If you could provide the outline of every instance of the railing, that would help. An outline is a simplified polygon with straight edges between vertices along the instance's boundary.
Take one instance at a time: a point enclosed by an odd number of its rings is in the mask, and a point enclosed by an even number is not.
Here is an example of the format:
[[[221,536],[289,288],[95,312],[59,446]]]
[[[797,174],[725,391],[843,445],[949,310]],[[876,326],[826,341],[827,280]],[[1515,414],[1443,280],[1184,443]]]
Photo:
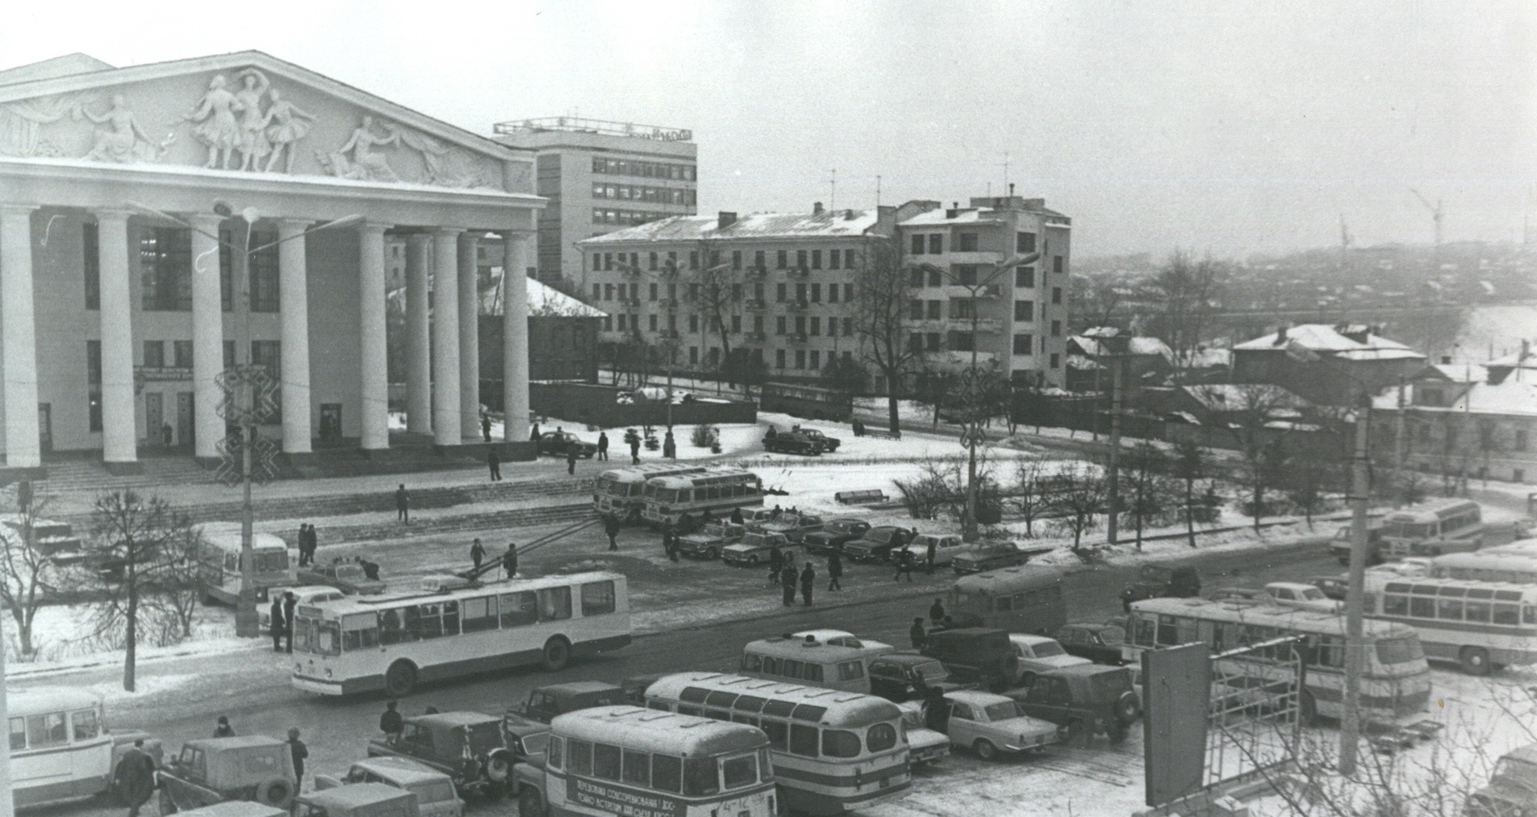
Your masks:
[[[752,299],[746,301],[744,305],[748,309],[754,311],[764,311],[768,305],[766,301],[759,299]]]
[[[956,317],[948,319],[945,323],[946,329],[965,332],[973,330],[973,319]],[[975,318],[975,332],[995,333],[1000,331],[1000,324],[996,319]]]
[[[787,301],[786,308],[792,311],[805,311],[809,306],[808,302],[803,300]]]
[[[788,277],[795,277],[804,278],[809,277],[810,271],[808,267],[802,266],[788,268],[786,271]]]
[[[759,279],[766,278],[768,274],[768,269],[764,267],[755,266],[745,269],[745,277],[748,279]]]

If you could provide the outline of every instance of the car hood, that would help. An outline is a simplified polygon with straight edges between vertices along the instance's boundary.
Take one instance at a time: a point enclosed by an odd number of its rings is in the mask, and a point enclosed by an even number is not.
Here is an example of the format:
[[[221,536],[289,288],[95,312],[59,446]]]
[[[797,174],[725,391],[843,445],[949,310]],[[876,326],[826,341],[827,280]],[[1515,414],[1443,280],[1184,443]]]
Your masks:
[[[737,543],[725,546],[723,550],[729,552],[745,553],[760,550],[767,550],[773,546],[753,545],[738,542]]]
[[[1091,664],[1089,659],[1068,654],[1055,655],[1031,659],[1021,658],[1020,662],[1033,662],[1059,668]]]
[[[944,735],[931,729],[919,727],[908,727],[907,732],[907,739],[911,749],[926,749],[942,745],[948,745],[949,739]]]
[[[1518,804],[1525,808],[1537,807],[1537,791],[1516,786],[1504,781],[1496,781],[1476,792],[1474,797],[1481,796],[1499,802]]]
[[[722,541],[721,538],[699,534],[688,534],[680,537],[680,542],[685,543],[705,544]]]
[[[521,738],[550,730],[549,725],[542,723],[520,715],[510,713],[504,716],[503,725],[504,732]]]

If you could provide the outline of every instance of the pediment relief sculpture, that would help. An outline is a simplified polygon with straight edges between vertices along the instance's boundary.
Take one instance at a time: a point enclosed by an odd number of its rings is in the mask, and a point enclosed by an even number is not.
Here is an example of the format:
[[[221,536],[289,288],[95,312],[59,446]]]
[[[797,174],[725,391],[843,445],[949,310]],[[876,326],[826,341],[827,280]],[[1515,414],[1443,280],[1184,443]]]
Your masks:
[[[485,168],[485,163],[466,150],[455,146],[446,146],[434,138],[390,122],[376,122],[371,116],[365,115],[344,145],[329,154],[315,153],[319,163],[334,176],[355,180],[393,182],[407,181],[420,184],[460,188],[486,187],[495,189],[498,185]],[[391,166],[383,148],[402,146],[421,153],[424,170],[414,178],[404,179]]]

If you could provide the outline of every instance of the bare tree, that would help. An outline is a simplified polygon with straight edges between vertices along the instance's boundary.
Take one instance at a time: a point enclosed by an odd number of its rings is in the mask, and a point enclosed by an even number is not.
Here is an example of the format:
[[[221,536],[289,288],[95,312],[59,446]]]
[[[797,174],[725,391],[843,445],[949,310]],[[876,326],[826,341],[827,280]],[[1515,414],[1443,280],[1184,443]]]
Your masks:
[[[1138,551],[1142,550],[1143,528],[1146,521],[1163,513],[1166,508],[1165,493],[1159,477],[1169,468],[1168,456],[1158,446],[1147,440],[1143,440],[1126,452],[1121,465],[1128,479],[1129,496],[1124,507],[1124,512],[1132,518],[1135,529],[1135,546]]]
[[[1191,548],[1196,548],[1195,530],[1194,526],[1196,514],[1195,510],[1194,483],[1205,476],[1207,466],[1205,452],[1193,438],[1185,438],[1176,444],[1172,469],[1175,477],[1184,483],[1184,497],[1183,508],[1187,527],[1188,543]]]
[[[909,344],[909,334],[905,325],[912,289],[908,271],[903,269],[900,250],[894,239],[874,238],[866,243],[866,265],[856,275],[856,303],[854,315],[856,330],[862,339],[861,354],[885,379],[888,402],[889,427],[894,435],[900,435],[899,400],[906,373],[920,353]]]
[[[695,310],[703,319],[702,336],[711,330],[715,331],[721,343],[721,357],[713,362],[718,366],[731,357],[730,332],[730,317],[744,300],[741,282],[729,263],[723,260],[719,242],[709,239],[701,239],[697,244],[697,249],[690,251],[688,282],[690,297],[695,301]]]
[[[1017,461],[1015,493],[1012,498],[1014,507],[1025,522],[1027,537],[1034,538],[1033,524],[1050,510],[1050,501],[1047,492],[1050,481],[1044,467],[1044,460],[1038,456]]]
[[[1082,535],[1097,526],[1099,516],[1106,512],[1108,499],[1108,483],[1104,474],[1097,467],[1079,467],[1059,471],[1050,481],[1051,507],[1061,518],[1061,522],[1073,535],[1073,551],[1081,558],[1088,559],[1093,553],[1082,548]]]
[[[1177,249],[1155,276],[1145,283],[1141,296],[1156,309],[1149,323],[1148,330],[1167,344],[1174,353],[1176,378],[1189,363],[1191,354],[1202,341],[1218,305],[1217,301],[1227,274],[1227,265],[1207,257],[1198,261],[1185,251]]]
[[[36,647],[33,640],[34,623],[37,612],[43,606],[46,594],[54,592],[58,585],[58,569],[51,555],[39,548],[35,531],[41,509],[47,505],[47,497],[39,496],[29,503],[19,503],[18,512],[14,517],[0,522],[0,601],[10,613],[17,626],[19,652],[24,659],[34,655]]]
[[[1265,514],[1264,493],[1282,478],[1288,455],[1285,445],[1285,438],[1301,416],[1297,399],[1283,388],[1267,384],[1232,385],[1195,387],[1194,391],[1202,396],[1207,406],[1214,408],[1227,433],[1235,442],[1244,464],[1244,477],[1250,492],[1255,531],[1259,530],[1261,518]]]

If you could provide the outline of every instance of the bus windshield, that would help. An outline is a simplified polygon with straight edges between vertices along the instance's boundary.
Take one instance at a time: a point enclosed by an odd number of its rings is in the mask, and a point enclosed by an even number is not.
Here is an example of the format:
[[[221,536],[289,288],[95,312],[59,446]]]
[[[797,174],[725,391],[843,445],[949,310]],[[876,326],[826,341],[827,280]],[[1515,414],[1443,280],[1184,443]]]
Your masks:
[[[617,496],[624,496],[627,492],[627,488],[618,480],[612,477],[604,476],[600,476],[596,484],[596,491],[603,494]]]
[[[288,564],[288,554],[286,550],[259,550],[253,552],[253,570],[260,572],[270,572],[287,570]]]
[[[654,490],[653,494],[653,498],[659,502],[670,503],[676,501],[678,493],[677,489],[665,489],[659,488]]]
[[[1376,643],[1378,661],[1385,665],[1396,664],[1422,660],[1424,655],[1421,645],[1417,636],[1410,635],[1397,637],[1380,639]]]
[[[723,760],[721,764],[724,788],[730,790],[754,784],[758,782],[756,753]]]

